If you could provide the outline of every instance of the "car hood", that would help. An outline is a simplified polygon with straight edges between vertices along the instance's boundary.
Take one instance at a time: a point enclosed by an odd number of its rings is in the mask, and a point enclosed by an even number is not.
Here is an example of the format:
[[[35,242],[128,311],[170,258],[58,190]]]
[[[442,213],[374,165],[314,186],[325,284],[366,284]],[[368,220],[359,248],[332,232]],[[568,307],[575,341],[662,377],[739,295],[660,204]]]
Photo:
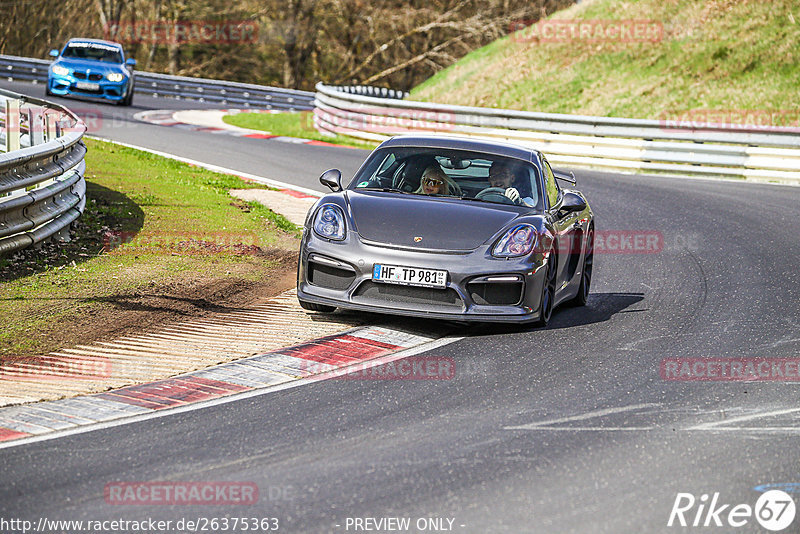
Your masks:
[[[71,69],[76,69],[81,71],[85,71],[89,70],[94,73],[105,74],[112,72],[117,72],[126,73],[122,65],[113,63],[106,63],[97,61],[74,59],[60,59],[54,64]]]
[[[472,250],[484,244],[520,214],[519,208],[513,206],[437,198],[376,192],[358,192],[348,191],[346,195],[359,235],[367,240],[390,245],[412,247],[422,249],[457,250]]]

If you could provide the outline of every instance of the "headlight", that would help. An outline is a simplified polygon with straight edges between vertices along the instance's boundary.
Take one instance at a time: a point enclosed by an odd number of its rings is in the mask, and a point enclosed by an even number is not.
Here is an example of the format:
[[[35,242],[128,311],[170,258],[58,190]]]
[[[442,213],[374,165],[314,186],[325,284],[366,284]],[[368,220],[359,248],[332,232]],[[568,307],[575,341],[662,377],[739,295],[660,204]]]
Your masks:
[[[318,209],[313,226],[315,233],[324,238],[334,240],[343,240],[345,237],[345,230],[344,217],[343,213],[339,207],[333,204],[324,204]]]
[[[124,77],[125,76],[121,73],[112,72],[107,74],[107,79],[112,82],[119,82],[123,81]]]
[[[509,229],[500,240],[498,240],[492,250],[492,255],[501,258],[505,258],[523,256],[531,253],[536,243],[537,235],[535,228],[528,224],[522,224]]]
[[[61,76],[65,76],[69,74],[69,69],[61,66],[55,65],[51,67],[53,74]]]

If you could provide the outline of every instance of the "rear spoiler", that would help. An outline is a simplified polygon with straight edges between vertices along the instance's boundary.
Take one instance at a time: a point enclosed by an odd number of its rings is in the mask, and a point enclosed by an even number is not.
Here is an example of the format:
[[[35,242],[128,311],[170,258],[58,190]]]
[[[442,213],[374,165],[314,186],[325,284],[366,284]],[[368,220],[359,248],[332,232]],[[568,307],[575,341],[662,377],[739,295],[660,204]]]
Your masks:
[[[554,178],[565,181],[573,185],[576,185],[576,180],[573,171],[567,172],[553,170]]]

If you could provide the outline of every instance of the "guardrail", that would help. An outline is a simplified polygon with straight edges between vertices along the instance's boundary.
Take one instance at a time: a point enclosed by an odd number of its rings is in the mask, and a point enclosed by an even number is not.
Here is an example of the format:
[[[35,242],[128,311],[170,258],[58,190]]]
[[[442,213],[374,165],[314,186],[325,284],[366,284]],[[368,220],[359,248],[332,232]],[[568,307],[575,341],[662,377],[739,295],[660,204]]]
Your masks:
[[[82,214],[85,204],[86,185],[84,180],[86,148],[81,140],[86,130],[85,124],[69,110],[51,103],[0,89],[0,255],[30,246],[50,238],[62,241],[69,241],[69,225]]]
[[[658,173],[714,177],[730,177],[761,181],[782,181],[800,183],[800,130],[773,128],[769,131],[732,126],[699,128],[675,122],[526,112],[500,109],[445,105],[365,96],[318,83],[314,104],[314,125],[320,133],[344,135],[366,141],[381,141],[395,135],[418,133],[485,138],[508,141],[542,150],[555,165],[637,173]]]
[[[142,94],[187,99],[246,107],[293,111],[309,110],[313,109],[314,92],[310,92],[258,85],[199,78],[176,76],[145,72],[135,71],[134,94]],[[4,55],[0,55],[0,77],[12,80],[24,80],[46,84],[50,61],[38,59]]]

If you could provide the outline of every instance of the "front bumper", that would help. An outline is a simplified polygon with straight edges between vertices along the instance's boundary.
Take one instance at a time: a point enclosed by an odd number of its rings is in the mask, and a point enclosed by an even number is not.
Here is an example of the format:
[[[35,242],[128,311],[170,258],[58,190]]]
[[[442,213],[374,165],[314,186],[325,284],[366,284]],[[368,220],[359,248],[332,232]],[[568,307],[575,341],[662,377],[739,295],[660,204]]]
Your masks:
[[[344,242],[327,241],[318,237],[311,231],[306,231],[303,238],[298,266],[297,298],[304,301],[354,310],[459,321],[525,323],[538,320],[546,257],[536,252],[526,257],[506,260],[493,258],[486,246],[463,253],[447,253],[400,248],[391,248],[366,242],[351,233]],[[372,281],[372,270],[375,263],[444,270],[448,272],[446,289],[419,288]]]
[[[88,82],[85,80],[80,80],[71,75],[61,76],[55,75],[51,73],[48,79],[48,87],[50,92],[56,95],[63,96],[70,95],[91,98],[96,98],[116,102],[124,99],[127,93],[129,83],[131,79],[127,78],[120,82],[111,82],[104,78],[99,81]],[[78,89],[77,83],[92,83],[98,86],[97,90]]]

